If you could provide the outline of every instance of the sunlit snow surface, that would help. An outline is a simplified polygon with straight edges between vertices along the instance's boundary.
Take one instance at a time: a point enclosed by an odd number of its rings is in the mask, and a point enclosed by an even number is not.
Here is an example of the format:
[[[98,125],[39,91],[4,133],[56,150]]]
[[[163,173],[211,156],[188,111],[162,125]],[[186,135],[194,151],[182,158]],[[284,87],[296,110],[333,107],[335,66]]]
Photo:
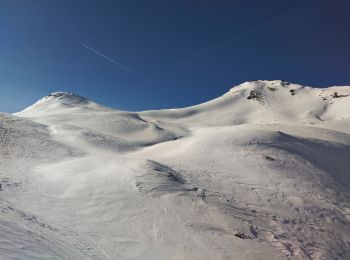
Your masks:
[[[53,93],[15,115],[0,114],[0,259],[282,259],[350,259],[350,87],[311,88],[280,81],[255,81],[241,84],[219,98],[196,106],[180,109],[158,110],[133,113],[108,108],[71,93]]]

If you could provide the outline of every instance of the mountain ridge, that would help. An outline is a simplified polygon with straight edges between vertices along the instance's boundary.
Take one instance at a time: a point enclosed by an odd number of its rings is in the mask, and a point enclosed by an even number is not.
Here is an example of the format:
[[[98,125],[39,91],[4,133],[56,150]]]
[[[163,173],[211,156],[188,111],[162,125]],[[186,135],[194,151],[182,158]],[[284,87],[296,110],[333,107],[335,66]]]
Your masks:
[[[70,92],[54,92],[39,100],[31,106],[14,114],[21,116],[34,116],[38,113],[47,113],[51,114],[58,113],[80,113],[87,109],[93,111],[116,111],[140,115],[164,118],[168,115],[174,119],[186,117],[202,113],[209,115],[218,109],[222,112],[223,107],[226,107],[226,118],[230,112],[237,115],[236,120],[243,122],[251,120],[248,115],[253,115],[253,118],[264,118],[271,122],[278,121],[303,121],[308,120],[313,122],[322,121],[328,121],[346,119],[350,118],[350,113],[347,108],[350,92],[350,87],[344,86],[324,88],[316,88],[308,87],[279,80],[268,81],[264,80],[250,81],[238,85],[232,88],[222,96],[206,102],[189,107],[172,109],[151,110],[136,112],[130,112],[109,108]],[[223,123],[232,123],[235,119],[232,115],[228,122],[223,120]],[[246,113],[246,117],[241,115]]]

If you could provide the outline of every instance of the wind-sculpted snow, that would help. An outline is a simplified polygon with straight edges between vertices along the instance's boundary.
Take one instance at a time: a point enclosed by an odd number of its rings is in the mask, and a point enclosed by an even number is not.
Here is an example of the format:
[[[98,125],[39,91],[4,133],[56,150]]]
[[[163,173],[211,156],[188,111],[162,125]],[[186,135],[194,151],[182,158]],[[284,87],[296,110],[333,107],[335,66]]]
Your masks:
[[[282,81],[254,81],[241,84],[217,99],[188,108],[133,112],[110,109],[73,93],[55,92],[15,115],[1,114],[0,119],[0,235],[0,258],[13,259],[350,259],[350,159],[350,87],[311,88]]]
[[[1,155],[0,159],[2,163],[7,162],[11,162],[18,163],[18,161],[32,162],[39,161],[52,161],[61,159],[68,156],[75,156],[82,153],[73,147],[66,146],[52,139],[47,126],[14,116],[5,114],[0,114],[0,153]]]

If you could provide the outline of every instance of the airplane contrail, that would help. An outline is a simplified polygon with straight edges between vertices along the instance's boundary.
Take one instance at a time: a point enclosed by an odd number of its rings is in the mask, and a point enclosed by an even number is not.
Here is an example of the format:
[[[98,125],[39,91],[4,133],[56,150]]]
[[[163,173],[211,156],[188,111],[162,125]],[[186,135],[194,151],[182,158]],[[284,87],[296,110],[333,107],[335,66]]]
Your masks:
[[[91,51],[99,56],[104,58],[109,61],[123,69],[146,81],[150,83],[150,81],[142,75],[133,70],[126,66],[107,56],[91,47],[86,45],[87,44],[82,44],[83,47]]]

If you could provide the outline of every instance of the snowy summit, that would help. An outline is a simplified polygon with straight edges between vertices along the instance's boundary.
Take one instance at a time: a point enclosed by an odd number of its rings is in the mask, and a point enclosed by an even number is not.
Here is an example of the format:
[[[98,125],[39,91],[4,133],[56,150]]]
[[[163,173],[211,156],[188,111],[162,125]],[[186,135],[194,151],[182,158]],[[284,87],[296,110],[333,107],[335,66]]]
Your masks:
[[[277,80],[273,81],[258,80],[244,83],[231,89],[224,95],[208,102],[186,108],[128,112],[109,108],[75,94],[67,92],[53,92],[24,110],[14,114],[0,114],[0,194],[1,198],[0,227],[0,258],[5,259],[350,259],[350,87],[314,88]]]

